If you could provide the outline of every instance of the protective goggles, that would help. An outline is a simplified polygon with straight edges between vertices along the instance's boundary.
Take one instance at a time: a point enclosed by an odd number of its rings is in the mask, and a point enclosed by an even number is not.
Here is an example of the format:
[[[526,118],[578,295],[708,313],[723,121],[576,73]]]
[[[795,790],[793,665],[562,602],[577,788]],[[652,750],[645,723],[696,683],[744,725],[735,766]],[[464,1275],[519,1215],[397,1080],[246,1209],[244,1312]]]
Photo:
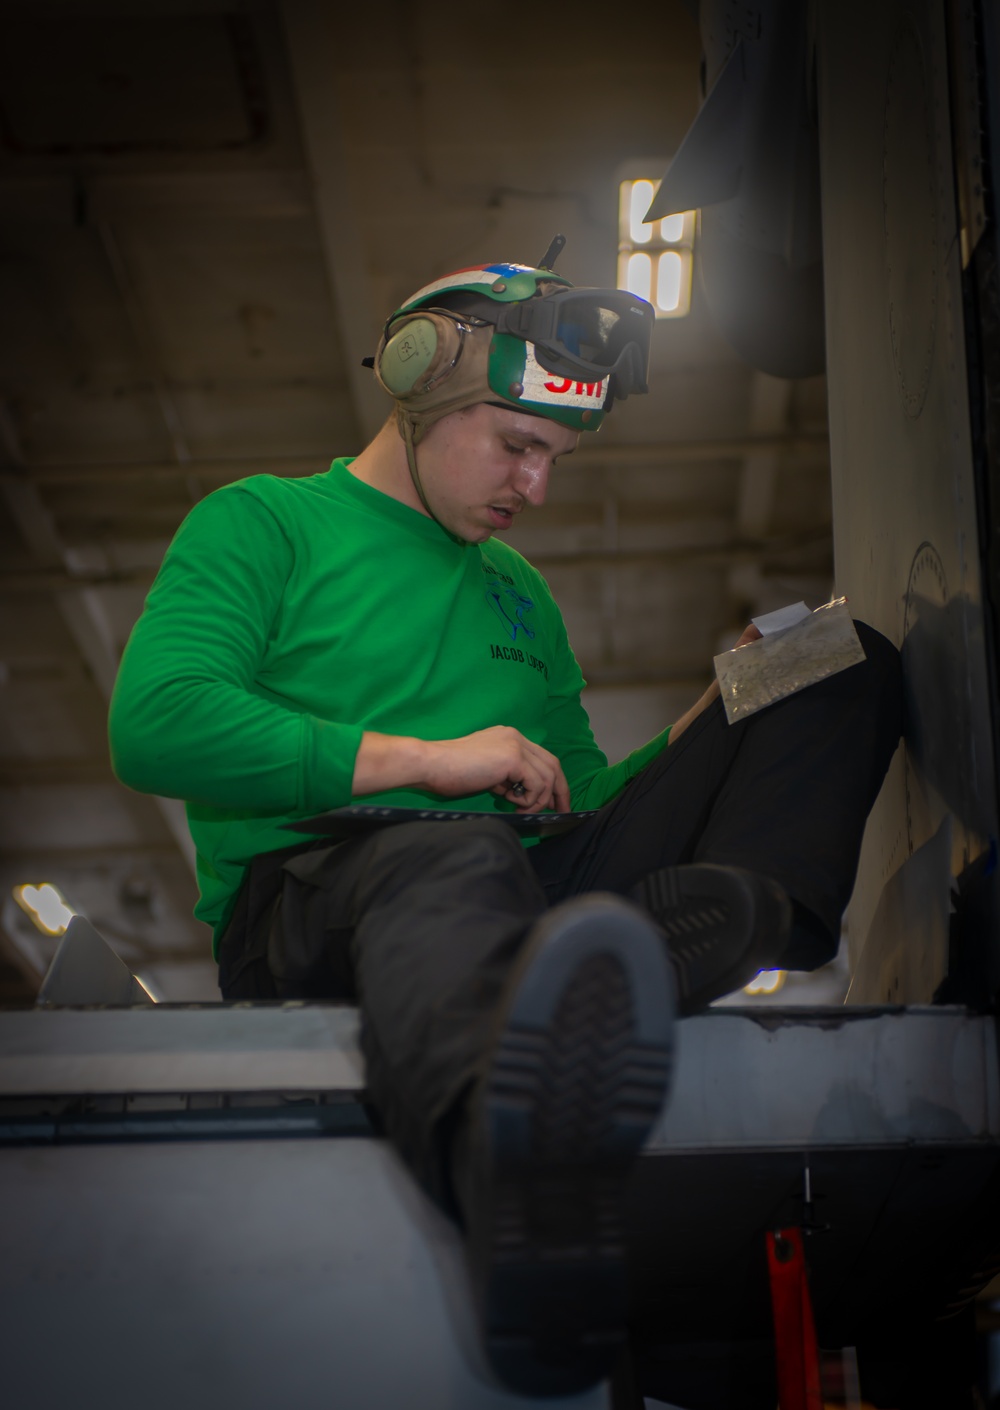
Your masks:
[[[614,397],[623,401],[630,393],[646,393],[650,340],[655,315],[651,304],[627,291],[567,288],[541,297],[508,304],[491,304],[488,317],[499,333],[506,333],[533,345],[539,365],[558,376],[587,382],[611,377]]]

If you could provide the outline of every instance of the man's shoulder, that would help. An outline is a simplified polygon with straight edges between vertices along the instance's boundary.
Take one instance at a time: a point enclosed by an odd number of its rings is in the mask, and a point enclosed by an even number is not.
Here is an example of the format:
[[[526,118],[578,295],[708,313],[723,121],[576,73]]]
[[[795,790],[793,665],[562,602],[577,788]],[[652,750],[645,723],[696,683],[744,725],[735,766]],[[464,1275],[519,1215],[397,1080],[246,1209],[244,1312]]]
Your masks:
[[[226,496],[232,502],[238,497],[249,496],[266,505],[286,507],[301,501],[303,505],[318,495],[328,497],[336,493],[337,479],[336,471],[343,466],[343,461],[334,461],[332,467],[308,476],[284,476],[268,473],[253,474],[233,481],[214,492],[213,496]]]
[[[319,496],[331,497],[331,491],[322,485],[329,471],[309,477],[285,477],[269,474],[256,474],[232,481],[208,494],[189,511],[172,541],[170,553],[174,557],[186,548],[216,554],[229,542],[255,545],[266,553],[281,543],[294,552],[298,542],[309,535],[316,522],[330,516],[316,513]]]
[[[298,519],[309,520],[314,516],[318,500],[331,500],[337,497],[336,471],[341,462],[334,462],[331,469],[309,476],[288,476],[260,473],[234,480],[213,491],[197,504],[187,518],[193,523],[258,522],[263,526],[270,522],[284,527]]]

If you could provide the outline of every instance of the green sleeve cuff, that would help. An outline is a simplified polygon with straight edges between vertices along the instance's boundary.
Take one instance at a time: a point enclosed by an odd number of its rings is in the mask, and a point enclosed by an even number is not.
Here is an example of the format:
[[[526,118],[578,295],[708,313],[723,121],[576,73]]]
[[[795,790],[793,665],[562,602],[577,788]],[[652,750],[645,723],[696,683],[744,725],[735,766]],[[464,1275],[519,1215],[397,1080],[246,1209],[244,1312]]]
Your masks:
[[[628,755],[625,762],[628,770],[628,778],[632,778],[663,751],[668,745],[671,727],[669,726],[659,734],[645,744]]]
[[[304,735],[300,752],[299,796],[302,808],[308,812],[319,812],[346,805],[351,801],[354,770],[363,730],[361,725],[325,721],[312,716],[303,716]]]

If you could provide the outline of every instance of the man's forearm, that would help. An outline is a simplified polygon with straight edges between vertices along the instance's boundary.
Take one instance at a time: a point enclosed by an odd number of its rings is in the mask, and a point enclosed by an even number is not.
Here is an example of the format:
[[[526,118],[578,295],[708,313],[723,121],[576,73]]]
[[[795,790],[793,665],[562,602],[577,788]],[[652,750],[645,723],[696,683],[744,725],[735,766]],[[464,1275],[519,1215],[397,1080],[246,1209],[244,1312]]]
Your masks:
[[[388,735],[367,731],[362,736],[355,763],[352,790],[352,796],[362,796],[394,789],[426,787],[428,743],[413,737]]]
[[[684,731],[720,694],[720,688],[717,680],[713,680],[710,686],[693,706],[672,725],[668,742],[668,747],[676,742]]]
[[[430,741],[365,731],[357,752],[352,790],[354,797],[401,788],[417,789],[446,798],[468,797],[491,791],[529,812],[549,808],[564,812],[570,805],[569,789],[558,759],[510,726],[493,726],[460,738]]]

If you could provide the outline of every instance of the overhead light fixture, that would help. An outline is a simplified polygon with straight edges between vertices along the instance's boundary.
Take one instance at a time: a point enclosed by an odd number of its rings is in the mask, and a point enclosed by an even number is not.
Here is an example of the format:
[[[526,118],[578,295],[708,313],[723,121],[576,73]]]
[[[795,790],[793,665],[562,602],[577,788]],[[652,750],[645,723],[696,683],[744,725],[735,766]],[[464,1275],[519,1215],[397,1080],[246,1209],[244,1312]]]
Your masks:
[[[619,183],[619,225],[618,286],[652,302],[657,318],[682,317],[690,309],[696,211],[676,213],[648,224],[642,220],[660,184],[644,178]]]
[[[23,884],[13,888],[13,895],[16,902],[29,917],[38,930],[49,936],[59,936],[65,932],[70,921],[76,913],[56,886],[44,881],[41,885]]]
[[[748,984],[744,986],[744,993],[753,996],[774,994],[778,992],[783,986],[787,977],[787,971],[780,970],[763,970]]]

